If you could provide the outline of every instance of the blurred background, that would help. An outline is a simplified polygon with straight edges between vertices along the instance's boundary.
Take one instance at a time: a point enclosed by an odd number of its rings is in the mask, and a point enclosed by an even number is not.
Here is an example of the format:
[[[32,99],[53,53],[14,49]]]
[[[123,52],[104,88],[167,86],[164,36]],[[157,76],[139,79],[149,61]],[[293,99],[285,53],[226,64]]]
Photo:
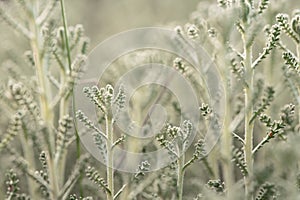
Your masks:
[[[129,29],[151,26],[163,26],[170,24],[187,23],[190,13],[196,9],[199,0],[150,0],[120,0],[116,1],[104,0],[70,0],[66,2],[66,7],[67,17],[69,25],[83,24],[86,31],[86,35],[91,39],[91,48],[110,36]],[[1,60],[8,57],[15,57],[18,53],[10,51],[16,48],[17,45],[21,56],[25,49],[26,45],[23,44],[24,38],[14,31],[0,19],[0,36],[1,40],[0,55]],[[8,9],[12,14],[17,16],[19,15],[10,4],[15,5],[14,0],[7,1],[4,1],[5,9]],[[59,9],[56,9],[56,15],[60,17]]]
[[[112,35],[130,29],[151,26],[164,26],[171,23],[186,23],[189,17],[190,13],[196,9],[199,0],[121,0],[116,1],[104,0],[88,0],[84,1],[76,0],[66,1],[67,5],[67,12],[70,25],[80,23],[85,27],[87,36],[90,37],[92,46]]]
[[[66,9],[68,22],[70,26],[78,24],[82,24],[85,29],[86,36],[91,39],[90,50],[100,42],[113,35],[123,31],[136,28],[153,26],[164,27],[169,26],[173,28],[177,25],[183,25],[187,23],[192,13],[197,10],[201,10],[201,7],[205,7],[209,4],[216,4],[218,0],[131,0],[119,0],[115,1],[107,0],[68,0],[66,3]],[[0,36],[1,40],[0,55],[0,61],[10,58],[20,57],[28,48],[28,44],[24,44],[24,38],[13,30],[0,19]],[[282,5],[283,0],[279,5],[282,13],[284,11],[290,12],[294,9],[300,6],[300,1],[288,0]],[[5,10],[7,10],[14,16],[23,19],[19,12],[14,10],[15,0],[1,0],[4,2]],[[55,16],[60,17],[59,9],[56,9]],[[274,2],[275,6],[277,1]]]

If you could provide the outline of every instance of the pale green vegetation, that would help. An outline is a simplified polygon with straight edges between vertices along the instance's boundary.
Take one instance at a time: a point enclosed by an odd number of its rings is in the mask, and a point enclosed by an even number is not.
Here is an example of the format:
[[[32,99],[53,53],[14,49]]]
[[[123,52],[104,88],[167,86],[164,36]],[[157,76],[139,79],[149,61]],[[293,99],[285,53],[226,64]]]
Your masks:
[[[68,26],[68,12],[63,1],[16,0],[14,1],[0,1],[1,35],[14,34],[18,36],[14,46],[10,45],[4,41],[0,56],[1,83],[0,92],[0,140],[1,182],[0,199],[36,200],[41,199],[68,199],[72,200],[105,199],[134,199],[189,199],[202,200],[206,199],[251,200],[300,199],[300,154],[299,150],[300,138],[300,7],[299,1],[285,0],[236,0],[200,1],[198,6],[182,26],[175,23],[164,25],[172,28],[187,41],[205,48],[220,73],[224,91],[225,118],[221,122],[215,115],[216,111],[211,108],[206,96],[202,98],[203,104],[199,106],[200,120],[197,128],[188,118],[180,125],[180,108],[174,96],[167,92],[160,99],[168,112],[168,122],[150,143],[140,143],[128,137],[115,127],[115,119],[111,109],[114,105],[118,111],[125,108],[126,89],[122,86],[117,90],[113,87],[118,75],[123,73],[128,65],[137,65],[150,60],[174,67],[202,94],[206,94],[194,69],[202,66],[190,66],[185,60],[166,52],[155,53],[149,49],[121,57],[114,63],[113,73],[107,73],[98,85],[84,88],[82,95],[89,99],[94,106],[100,119],[94,123],[85,113],[73,107],[73,90],[84,71],[90,42],[82,25]],[[151,166],[147,160],[140,163],[133,174],[112,170],[115,146],[127,147],[136,152],[163,148],[167,149],[173,161],[168,166],[157,171],[151,171]],[[142,123],[148,117],[144,114],[160,95],[154,87],[144,87],[133,96],[130,106],[131,114],[135,120]],[[93,130],[93,137],[101,155],[108,162],[106,167],[91,156],[80,144],[80,135]],[[222,125],[220,140],[210,152],[206,152],[204,135],[210,122]],[[188,149],[188,138],[194,128],[200,131]],[[85,130],[76,129],[79,122],[85,125]],[[103,30],[107,27],[97,27],[97,32]],[[75,19],[81,18],[78,10]],[[99,127],[106,131],[101,133]],[[73,16],[75,11],[71,10]]]

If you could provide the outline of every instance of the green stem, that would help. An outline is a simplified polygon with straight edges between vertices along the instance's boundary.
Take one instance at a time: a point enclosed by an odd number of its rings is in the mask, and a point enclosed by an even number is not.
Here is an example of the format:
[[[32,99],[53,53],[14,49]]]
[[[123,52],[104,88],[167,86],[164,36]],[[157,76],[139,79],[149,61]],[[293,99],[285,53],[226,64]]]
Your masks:
[[[66,13],[65,9],[64,0],[60,0],[61,8],[61,13],[63,22],[64,30],[64,37],[67,50],[68,67],[69,71],[71,71],[71,55],[69,43],[68,34],[67,24],[66,17]]]
[[[251,184],[251,178],[253,170],[253,156],[252,152],[253,146],[253,133],[254,123],[250,123],[251,118],[253,114],[253,99],[252,95],[253,91],[253,87],[254,69],[252,69],[252,46],[247,45],[247,41],[245,37],[243,37],[245,48],[244,46],[245,56],[245,69],[246,81],[248,85],[249,86],[244,88],[245,96],[245,138],[245,146],[244,150],[245,160],[247,167],[248,175],[245,179],[245,187],[246,199],[251,200],[253,199],[253,195],[251,191],[249,191],[249,188]]]
[[[32,49],[35,60],[35,64],[39,85],[41,113],[42,117],[45,121],[49,136],[49,141],[50,146],[48,147],[49,151],[49,157],[48,155],[49,165],[49,174],[51,189],[50,195],[53,200],[57,199],[59,190],[58,181],[57,170],[51,157],[55,151],[55,137],[53,131],[53,112],[50,108],[49,99],[51,95],[51,91],[49,85],[49,84],[46,80],[46,70],[43,63],[43,58],[41,54],[42,51],[40,50],[41,46],[39,26],[36,23],[36,18],[38,11],[38,5],[39,7],[38,1],[34,1],[33,4],[32,14],[29,20],[29,25],[30,29],[33,34],[31,38],[30,44]]]
[[[217,59],[217,63],[219,67],[218,67],[221,73],[222,82],[224,83],[225,91],[224,90],[225,96],[225,116],[221,138],[221,155],[223,167],[222,168],[222,172],[224,175],[224,179],[227,189],[228,187],[227,197],[231,199],[231,189],[234,183],[234,170],[232,161],[232,155],[233,137],[230,125],[232,120],[232,111],[231,113],[232,105],[232,101],[231,82],[230,84],[231,78],[231,73],[228,69],[223,70],[224,63],[231,65],[229,64],[227,59],[224,60],[223,58],[226,58],[226,56],[227,52],[223,49],[218,57],[222,58],[222,59]],[[220,45],[222,45],[226,46],[227,45],[224,41],[224,43],[220,43]],[[215,168],[218,169],[218,167],[216,164]],[[221,157],[217,155],[216,155],[216,157]],[[214,162],[218,163],[218,161]],[[226,41],[228,40],[223,40]]]
[[[23,124],[23,133],[25,134],[20,134],[20,139],[22,147],[24,157],[27,162],[28,162],[30,170],[31,169],[36,169],[35,163],[34,150],[32,144],[28,138],[28,134],[27,129]],[[29,193],[32,198],[37,198],[35,194],[35,191],[38,187],[37,183],[31,178],[32,177],[27,176],[27,180]]]
[[[78,132],[77,123],[77,119],[75,116],[74,121],[74,128],[76,136],[76,153],[77,159],[79,159],[81,155],[80,141],[80,137]],[[78,179],[79,185],[80,195],[83,196],[83,189],[81,183],[82,178],[82,174],[80,174],[79,181]],[[73,93],[72,99],[73,115],[74,117],[75,115],[76,110],[75,103],[75,97]]]
[[[300,43],[297,43],[297,47],[296,45],[297,49],[297,56],[299,62],[300,59]],[[300,126],[300,103],[298,100],[298,122]],[[298,86],[298,93],[300,93],[300,89]]]
[[[298,44],[297,44],[296,48],[297,46],[297,57],[299,62],[300,56],[300,43]]]
[[[231,109],[232,108],[231,103],[231,95],[232,97],[230,81],[231,72],[227,70],[228,71],[224,70],[222,74],[223,80],[225,87],[225,113],[226,117],[225,117],[223,129],[224,131],[222,135],[222,151],[224,163],[223,167],[224,179],[228,189],[228,193],[227,194],[228,198],[231,198],[231,189],[234,183],[234,176],[233,163],[231,162],[232,158],[232,146],[233,138],[230,127],[231,120],[232,116]],[[225,58],[225,52],[224,54],[223,52],[224,56]]]
[[[38,79],[39,87],[39,99],[42,117],[46,124],[49,136],[50,144],[49,148],[51,153],[52,151],[50,150],[54,150],[55,141],[54,136],[52,131],[53,121],[53,113],[51,109],[50,108],[49,99],[51,96],[51,91],[49,85],[49,84],[46,80],[46,74],[45,68],[43,64],[43,59],[41,55],[40,44],[41,44],[40,39],[39,28],[37,24],[36,23],[36,12],[38,4],[33,4],[33,9],[32,14],[29,18],[29,23],[30,31],[31,31],[33,35],[31,38],[30,43],[34,58],[36,70],[36,74]]]
[[[72,68],[71,56],[71,52],[69,42],[67,25],[66,14],[64,0],[60,0],[61,9],[62,21],[63,19],[64,33],[65,44],[67,55],[67,60],[69,73],[71,72]],[[80,143],[80,138],[78,133],[76,117],[74,120],[74,125],[76,137],[76,145],[77,155],[77,159],[79,158],[81,154]],[[67,97],[62,98],[60,105],[60,115],[61,117],[63,112],[65,114],[68,113],[67,109],[69,105],[68,104],[69,95],[65,96]],[[73,105],[73,110],[75,113],[75,99],[74,95],[72,95]],[[61,74],[61,78],[64,79],[64,78],[68,72],[66,73],[62,70]],[[66,154],[65,156],[64,154],[62,164],[61,163],[61,168],[65,167],[64,166]],[[81,178],[79,178],[79,182],[80,192],[82,195]],[[63,85],[64,87],[65,80],[62,80]],[[73,93],[73,87],[71,90],[71,93]],[[62,169],[63,175],[64,175],[64,169]]]
[[[55,161],[51,158],[48,158],[49,175],[50,184],[51,186],[51,190],[50,194],[51,200],[55,200],[58,199],[59,194],[59,190],[57,171],[55,164],[53,161]]]
[[[226,100],[225,110],[226,116],[224,122],[224,131],[222,135],[222,149],[224,164],[224,171],[223,169],[224,175],[224,179],[228,189],[228,194],[229,199],[231,195],[231,189],[234,183],[234,173],[232,164],[231,159],[232,161],[232,145],[233,147],[232,140],[232,134],[230,130],[231,114],[230,109],[231,111],[231,107],[229,91],[230,90],[227,86],[226,90],[225,102]]]
[[[113,200],[114,194],[114,177],[113,172],[114,174],[113,163],[113,147],[112,149],[113,141],[113,127],[112,118],[106,115],[105,117],[106,127],[107,145],[107,167],[106,165],[107,173],[107,179],[108,187],[110,191],[110,193],[107,193],[107,200]]]
[[[178,171],[177,176],[178,174],[177,181],[177,186],[178,196],[178,200],[182,200],[183,198],[183,190],[184,182],[183,184],[184,179],[184,175],[185,171],[184,166],[185,159],[185,155],[183,152],[182,155],[178,155],[180,156],[178,160]]]
[[[58,155],[57,160],[55,160],[55,165],[58,170],[59,168],[59,174],[60,172],[59,179],[59,185],[62,186],[64,182],[65,172],[65,168],[67,151],[63,151],[62,155]],[[68,98],[64,97],[62,97],[60,102],[59,109],[59,115],[61,119],[66,115],[69,114],[69,103]],[[60,92],[63,96],[63,91],[66,84],[66,75],[63,70],[60,70],[61,84]],[[60,157],[60,161],[59,159]]]

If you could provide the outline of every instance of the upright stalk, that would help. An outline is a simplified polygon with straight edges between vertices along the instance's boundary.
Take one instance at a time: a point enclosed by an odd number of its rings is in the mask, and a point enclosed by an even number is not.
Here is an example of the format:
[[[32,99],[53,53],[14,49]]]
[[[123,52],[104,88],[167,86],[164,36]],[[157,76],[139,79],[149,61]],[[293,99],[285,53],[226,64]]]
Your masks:
[[[227,194],[230,199],[231,195],[231,187],[233,186],[234,182],[234,173],[232,164],[231,160],[232,156],[232,134],[230,129],[231,115],[231,105],[230,100],[229,89],[226,85],[226,89],[225,100],[226,101],[225,110],[226,116],[224,122],[224,131],[222,135],[222,148],[223,160],[224,160],[223,164],[224,164],[223,168],[224,178],[226,185],[228,189],[228,193]]]
[[[64,31],[64,37],[66,50],[67,62],[67,66],[68,66],[65,72],[61,72],[62,83],[64,84],[66,81],[64,77],[70,73],[71,73],[72,67],[71,55],[71,51],[69,43],[69,36],[68,34],[66,14],[64,0],[60,0],[61,10],[61,14],[63,23]],[[66,95],[68,96],[63,97],[60,103],[60,116],[63,117],[63,115],[70,113],[68,109],[69,105],[69,99],[70,95]],[[74,122],[74,126],[76,137],[76,142],[77,158],[78,160],[81,154],[80,144],[80,140],[79,135],[77,129],[77,122],[75,117]],[[65,168],[66,152],[62,157],[62,161],[60,166],[62,174],[63,177],[64,175]],[[72,101],[73,111],[75,111],[75,99],[74,95],[72,95]],[[80,193],[82,194],[81,180],[81,176],[79,179],[79,183]],[[70,93],[73,94],[73,89],[72,87]]]
[[[66,13],[65,9],[64,0],[60,0],[61,8],[61,12],[63,21],[65,42],[66,46],[67,53],[68,65],[68,70],[71,71],[71,55],[69,43],[67,27]]]
[[[251,182],[250,180],[252,175],[253,169],[253,156],[252,152],[253,146],[253,131],[254,125],[253,123],[249,123],[253,114],[253,95],[252,97],[253,91],[253,87],[254,69],[252,69],[252,46],[248,45],[246,35],[244,35],[243,39],[244,43],[245,61],[244,66],[245,64],[245,73],[247,85],[249,85],[244,88],[245,98],[245,122],[244,120],[245,126],[245,137],[244,135],[245,141],[245,146],[244,150],[245,160],[247,167],[248,175],[245,179],[245,185],[246,199],[251,200],[253,199],[253,195],[249,189]]]
[[[106,115],[105,118],[106,125],[107,147],[107,163],[106,167],[107,171],[107,182],[110,193],[107,193],[107,200],[113,200],[114,196],[114,178],[113,159],[113,147],[112,149],[113,143],[113,128],[112,117]]]
[[[23,127],[23,130],[24,134],[20,134],[20,139],[22,147],[24,157],[30,166],[30,167],[35,169],[35,164],[34,149],[32,148],[32,144],[28,138],[28,133],[26,127]],[[37,183],[28,176],[27,175],[28,189],[29,193],[32,198],[34,198],[36,197],[35,192],[38,187]]]
[[[33,5],[31,15],[29,18],[29,26],[31,33],[32,31],[32,36],[30,42],[31,47],[33,54],[35,64],[36,74],[38,79],[39,89],[39,100],[41,109],[41,113],[42,117],[46,124],[47,129],[49,134],[50,145],[49,149],[53,151],[55,142],[54,135],[52,134],[53,118],[53,113],[50,108],[49,99],[51,96],[51,91],[49,85],[49,84],[46,79],[46,74],[45,68],[43,64],[43,59],[41,53],[41,49],[40,32],[39,27],[36,23],[37,13],[38,1],[35,1],[31,4]]]
[[[50,194],[51,200],[53,200],[58,199],[59,195],[59,191],[58,178],[57,169],[55,167],[54,159],[50,158],[48,158],[49,176],[50,183],[51,187],[51,191]]]
[[[35,0],[37,1],[32,1],[32,9],[28,19],[29,23],[29,28],[32,34],[30,41],[30,45],[32,50],[35,65],[36,73],[38,79],[39,91],[39,100],[42,118],[45,122],[46,127],[48,132],[49,141],[48,151],[49,149],[49,175],[51,187],[52,190],[50,195],[52,199],[57,199],[58,195],[57,175],[56,170],[53,164],[51,156],[52,156],[51,152],[54,152],[55,141],[55,137],[53,133],[53,113],[50,107],[49,100],[51,97],[51,91],[48,83],[46,77],[46,71],[45,67],[43,63],[43,58],[41,54],[42,43],[40,37],[40,31],[39,26],[36,22],[39,13],[38,9],[39,5],[39,1]],[[31,187],[34,184],[29,183]],[[34,157],[30,160],[34,161]],[[33,197],[35,196],[33,193]],[[30,155],[33,156],[35,155]]]
[[[300,56],[300,43],[297,43],[296,46],[297,50],[296,48],[297,52],[297,56],[299,62]]]
[[[184,174],[185,170],[184,169],[185,155],[183,152],[182,155],[178,155],[180,156],[178,160],[178,163],[177,184],[178,200],[182,200],[183,198],[183,189],[184,183],[183,185],[184,178]]]
[[[66,77],[69,73],[71,73],[72,68],[71,53],[69,42],[69,38],[67,26],[66,12],[65,7],[64,0],[60,0],[61,10],[61,14],[63,23],[64,31],[64,39],[66,55],[66,62],[67,66],[64,70],[66,71],[61,70],[61,90],[63,90],[66,83],[67,82]],[[70,95],[67,95],[61,98],[59,111],[60,113],[60,117],[62,117],[67,114],[69,114],[69,106]],[[66,151],[62,156],[61,162],[59,167],[61,174],[62,180],[62,184],[65,173]],[[76,137],[76,139],[77,158],[79,158],[81,154],[80,151],[80,141],[76,125],[76,118],[74,123],[74,125]],[[75,111],[74,96],[75,95],[72,95],[73,99],[73,108]],[[80,191],[81,189],[81,184],[79,179]],[[71,88],[71,95],[73,92],[73,88]]]
[[[64,182],[65,172],[65,168],[67,153],[67,151],[63,151],[61,156],[60,154],[58,158],[59,159],[60,157],[60,160],[56,160],[55,164],[57,168],[58,168],[60,173],[59,178],[60,176],[59,183],[62,186]],[[60,102],[59,109],[59,114],[60,118],[62,118],[66,115],[69,114],[69,101],[67,97],[62,97]],[[66,84],[66,74],[61,69],[60,77],[61,75],[61,89],[59,90],[63,91]],[[59,93],[63,94],[62,92]]]
[[[224,180],[228,189],[227,195],[229,199],[231,196],[231,187],[233,186],[234,182],[234,172],[232,160],[232,145],[233,147],[232,140],[232,134],[230,128],[230,124],[232,119],[232,115],[231,110],[232,109],[231,102],[231,93],[230,78],[230,74],[231,72],[227,70],[222,70],[222,76],[223,82],[225,86],[225,114],[226,116],[224,120],[223,130],[221,138],[221,148],[223,164],[223,169],[222,169],[224,176]],[[221,66],[226,62],[228,61],[226,60],[221,60],[219,64]],[[222,50],[221,54],[224,59],[226,55],[226,54],[224,50]]]
[[[298,122],[300,126],[300,97],[298,97],[298,103],[297,101],[298,105]],[[296,45],[297,51],[297,56],[299,62],[300,59],[300,43],[297,43],[297,47]],[[298,92],[300,95],[300,88],[298,88]]]

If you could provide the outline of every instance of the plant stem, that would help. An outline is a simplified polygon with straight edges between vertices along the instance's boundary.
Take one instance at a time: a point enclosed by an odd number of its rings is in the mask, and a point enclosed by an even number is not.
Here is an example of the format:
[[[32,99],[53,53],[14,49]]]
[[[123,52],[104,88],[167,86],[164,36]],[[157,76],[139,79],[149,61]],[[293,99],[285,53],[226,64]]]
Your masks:
[[[253,199],[253,195],[250,193],[252,193],[249,188],[251,184],[250,180],[252,175],[253,169],[253,156],[252,152],[253,146],[253,133],[254,123],[249,123],[253,114],[253,99],[252,95],[253,91],[253,86],[254,70],[252,67],[252,47],[251,45],[247,45],[247,39],[245,35],[243,38],[244,43],[245,59],[245,69],[246,81],[248,85],[249,86],[244,88],[245,96],[245,146],[244,150],[245,160],[247,167],[248,175],[245,179],[245,189],[246,199],[251,200]]]
[[[28,134],[27,130],[25,126],[23,126],[23,133],[25,134],[20,134],[20,139],[24,156],[24,157],[28,163],[30,168],[32,169],[36,169],[35,163],[34,150],[32,147],[32,143],[28,143],[31,141],[28,138]],[[36,198],[35,191],[38,187],[37,183],[27,175],[28,190],[30,195],[32,198]]]
[[[298,61],[299,63],[300,57],[300,43],[297,43],[297,47],[296,45],[297,51],[297,55]],[[298,101],[298,122],[300,126],[300,99],[299,101],[300,97],[299,96]],[[298,88],[298,93],[300,93],[300,88]]]
[[[74,129],[76,137],[76,153],[77,159],[79,159],[81,155],[80,141],[80,137],[78,132],[77,123],[77,119],[75,116],[74,121]],[[79,191],[81,196],[83,196],[83,190],[81,182],[82,178],[82,174],[81,173],[78,181],[79,183]],[[73,115],[74,117],[75,115],[75,109],[76,111],[75,102],[75,97],[73,93],[72,98]]]
[[[66,17],[66,13],[65,9],[64,0],[60,0],[61,8],[61,13],[63,22],[64,30],[64,37],[67,51],[68,67],[69,71],[71,71],[71,55],[69,43],[68,34],[67,24]]]
[[[231,132],[230,125],[232,117],[231,108],[232,110],[231,101],[231,97],[232,95],[230,82],[231,80],[231,72],[228,70],[222,70],[222,77],[225,89],[225,112],[226,118],[225,116],[224,123],[222,137],[221,139],[222,143],[221,150],[223,155],[222,158],[224,160],[223,164],[223,171],[225,183],[228,189],[228,193],[227,194],[228,198],[231,198],[231,189],[234,183],[234,171],[232,161],[231,163],[232,157],[232,149],[233,143],[232,145],[233,140],[232,139],[233,137]],[[226,57],[226,53],[222,50],[222,57]],[[225,61],[221,61],[220,66],[222,66],[222,62],[225,63],[223,62]]]
[[[41,110],[41,114],[44,121],[45,121],[49,136],[50,144],[49,150],[52,152],[51,150],[54,150],[54,146],[55,142],[54,136],[52,132],[53,120],[53,113],[50,108],[49,99],[51,96],[51,90],[50,90],[48,82],[46,80],[46,72],[43,63],[43,59],[41,55],[40,44],[40,39],[39,28],[37,24],[36,23],[36,15],[38,3],[34,4],[33,2],[33,9],[32,14],[29,18],[29,23],[30,31],[31,31],[33,35],[31,38],[30,43],[34,58],[39,87],[39,98]]]
[[[107,147],[107,167],[106,165],[107,173],[107,179],[108,187],[110,191],[110,193],[107,193],[107,200],[113,200],[114,194],[114,180],[113,157],[113,147],[112,149],[113,141],[113,128],[112,117],[110,117],[106,115],[105,118],[106,125]]]
[[[185,155],[183,152],[182,155],[178,155],[180,156],[178,160],[178,171],[177,176],[178,174],[177,181],[177,186],[178,196],[178,200],[182,200],[183,198],[183,188],[184,184],[183,183],[184,179],[184,175],[185,169],[184,170]]]
[[[37,19],[38,13],[39,1],[33,1],[32,4],[33,8],[32,9],[32,14],[29,20],[29,25],[30,29],[33,34],[30,42],[31,46],[33,52],[37,75],[40,88],[40,102],[42,118],[44,119],[48,132],[49,137],[49,141],[50,146],[48,147],[49,151],[48,159],[49,171],[49,176],[51,188],[51,192],[50,193],[51,199],[57,199],[59,191],[58,178],[58,170],[56,165],[53,159],[53,156],[55,152],[55,137],[53,131],[53,112],[50,107],[49,100],[51,97],[51,90],[47,81],[46,77],[47,73],[45,67],[43,63],[43,58],[41,54],[41,44],[39,27],[36,22],[36,17]]]
[[[228,86],[227,86],[225,90],[225,102],[226,100],[225,110],[226,116],[224,122],[224,131],[222,135],[222,150],[224,162],[224,171],[223,169],[224,175],[224,179],[228,189],[228,196],[230,199],[231,193],[231,189],[234,183],[234,173],[232,163],[231,161],[232,157],[232,134],[230,130],[231,111],[231,107],[229,91],[230,90]]]
[[[49,177],[51,187],[51,191],[50,194],[51,200],[55,200],[58,199],[59,194],[59,190],[57,171],[55,167],[56,167],[53,159],[48,156],[46,157],[48,157]]]
[[[221,147],[220,145],[221,156],[217,154],[213,163],[218,163],[217,158],[221,157],[222,161],[222,172],[224,175],[224,179],[227,189],[227,196],[230,200],[231,194],[231,189],[234,183],[234,170],[232,161],[232,154],[233,138],[232,131],[230,126],[232,119],[232,111],[231,113],[232,105],[232,101],[231,82],[230,84],[231,78],[231,71],[227,70],[228,69],[223,69],[224,63],[230,65],[227,59],[222,58],[226,58],[228,52],[223,49],[219,53],[218,57],[222,59],[216,59],[217,64],[218,68],[221,73],[222,82],[224,83],[224,89],[225,99],[224,97],[225,105],[225,111],[224,116],[226,116],[224,119],[223,130],[221,134]],[[229,45],[225,43],[227,42],[223,42],[218,45],[227,46]],[[215,169],[215,173],[217,175],[218,167],[216,164]],[[226,39],[223,41],[227,41]]]
[[[59,154],[58,159],[60,158],[60,160],[56,160],[55,165],[58,170],[59,168],[59,185],[62,186],[64,182],[65,172],[65,167],[66,161],[67,151],[63,151],[62,155],[60,155]],[[64,96],[61,98],[59,106],[59,115],[61,119],[65,116],[69,114],[69,99],[66,97]],[[60,75],[61,81],[60,79],[61,84],[60,93],[63,95],[64,95],[63,89],[64,91],[66,84],[66,77],[67,79],[65,72],[62,70],[60,70]]]
[[[66,81],[65,77],[69,72],[70,74],[72,69],[71,52],[69,42],[67,24],[65,7],[64,0],[60,0],[61,10],[61,14],[63,22],[64,30],[64,37],[66,50],[67,58],[67,62],[68,70],[66,74],[65,71],[61,70],[61,76],[62,90],[65,85]],[[67,95],[61,99],[60,106],[60,116],[63,117],[64,115],[69,113],[68,106],[69,108],[69,99],[70,95]],[[77,122],[75,117],[74,125],[76,137],[76,141],[77,159],[79,158],[81,154],[80,145],[80,140],[79,135],[77,129]],[[62,174],[61,172],[62,177],[64,176],[65,168],[64,169],[66,158],[66,154],[65,152],[63,156],[62,154],[62,161],[60,167]],[[74,104],[75,99],[74,95],[72,95],[73,101],[73,108],[75,112],[75,106],[75,102]],[[81,178],[79,178],[80,193],[82,193],[81,183]],[[73,93],[73,88],[71,88],[71,93]]]

